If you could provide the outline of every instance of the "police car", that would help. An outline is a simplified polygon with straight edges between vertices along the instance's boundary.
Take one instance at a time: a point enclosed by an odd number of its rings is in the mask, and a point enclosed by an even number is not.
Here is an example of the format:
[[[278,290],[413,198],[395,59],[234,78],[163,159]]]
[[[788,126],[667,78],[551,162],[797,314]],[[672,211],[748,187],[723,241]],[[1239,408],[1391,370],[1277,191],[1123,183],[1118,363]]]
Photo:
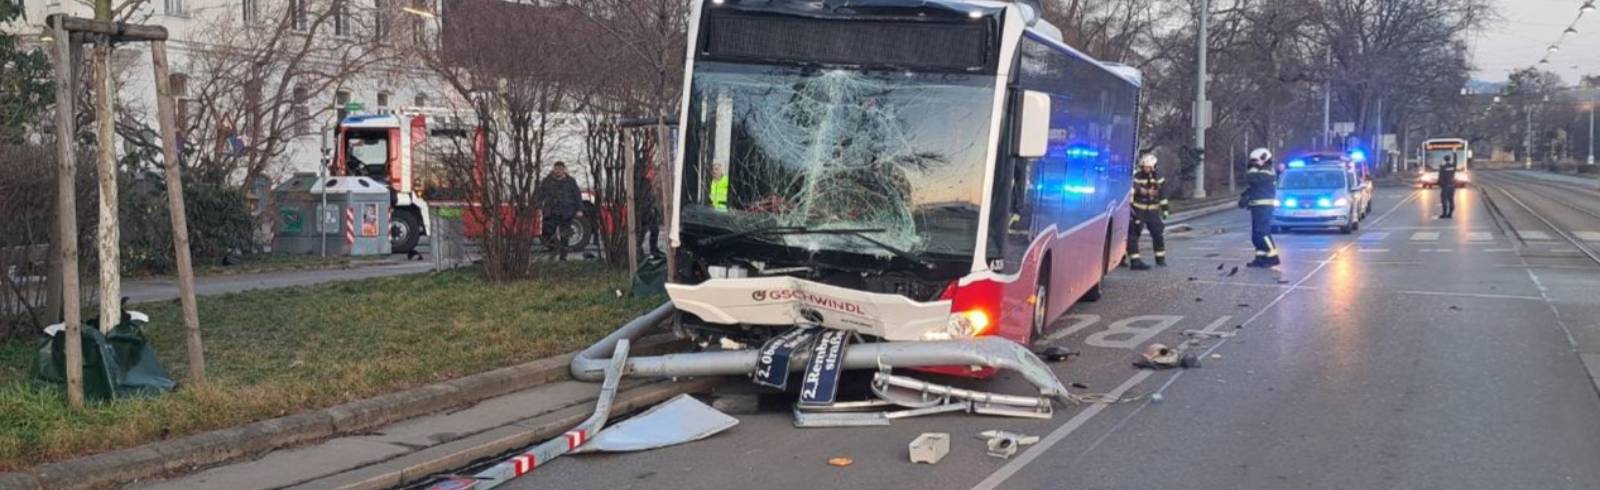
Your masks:
[[[1298,228],[1333,228],[1347,234],[1359,229],[1361,222],[1372,210],[1373,184],[1364,176],[1362,166],[1349,156],[1338,154],[1313,154],[1290,160],[1282,171],[1278,183],[1278,206],[1274,212],[1272,227],[1274,231],[1287,231]]]

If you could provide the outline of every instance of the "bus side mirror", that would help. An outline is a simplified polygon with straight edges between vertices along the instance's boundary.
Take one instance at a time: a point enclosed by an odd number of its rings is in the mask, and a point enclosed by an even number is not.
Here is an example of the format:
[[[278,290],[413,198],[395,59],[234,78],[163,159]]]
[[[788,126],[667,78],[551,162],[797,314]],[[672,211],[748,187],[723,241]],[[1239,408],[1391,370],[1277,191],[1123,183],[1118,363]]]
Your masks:
[[[1043,93],[1031,91],[1024,91],[1021,102],[1021,112],[1018,125],[1017,158],[1034,159],[1043,157],[1047,154],[1050,129],[1051,101],[1049,95]]]

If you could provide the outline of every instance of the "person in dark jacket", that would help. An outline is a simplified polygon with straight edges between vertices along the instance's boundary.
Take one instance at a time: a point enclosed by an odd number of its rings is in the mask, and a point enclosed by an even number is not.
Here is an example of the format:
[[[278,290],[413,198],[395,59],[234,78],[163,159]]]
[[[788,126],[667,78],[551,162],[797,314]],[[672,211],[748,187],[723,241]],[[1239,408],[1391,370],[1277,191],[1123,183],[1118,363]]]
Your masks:
[[[1131,269],[1140,271],[1151,269],[1142,259],[1139,243],[1143,230],[1148,229],[1153,243],[1155,261],[1158,266],[1166,266],[1166,252],[1164,236],[1164,222],[1170,215],[1170,204],[1163,192],[1165,178],[1159,175],[1156,168],[1158,161],[1156,155],[1147,153],[1141,157],[1133,177],[1132,216],[1127,246],[1127,250]]]
[[[570,237],[566,236],[573,220],[581,214],[582,200],[581,193],[577,183],[567,172],[565,162],[556,162],[549,173],[537,188],[536,193],[542,216],[542,236],[547,243],[551,244],[559,260],[566,261],[567,248]]]
[[[1443,209],[1439,219],[1452,219],[1455,208],[1456,174],[1458,167],[1454,155],[1446,155],[1438,172],[1438,186],[1440,190],[1440,198]]]
[[[659,232],[662,215],[657,196],[655,165],[644,165],[637,172],[634,188],[635,196],[635,211],[638,224],[638,240],[646,246],[650,254],[657,256],[663,255],[659,246]]]
[[[1277,204],[1277,174],[1271,151],[1265,148],[1260,148],[1251,152],[1246,175],[1247,190],[1240,196],[1239,207],[1251,211],[1252,241],[1256,251],[1256,258],[1247,266],[1257,268],[1267,268],[1277,266],[1281,263],[1275,241],[1270,233],[1272,219]]]

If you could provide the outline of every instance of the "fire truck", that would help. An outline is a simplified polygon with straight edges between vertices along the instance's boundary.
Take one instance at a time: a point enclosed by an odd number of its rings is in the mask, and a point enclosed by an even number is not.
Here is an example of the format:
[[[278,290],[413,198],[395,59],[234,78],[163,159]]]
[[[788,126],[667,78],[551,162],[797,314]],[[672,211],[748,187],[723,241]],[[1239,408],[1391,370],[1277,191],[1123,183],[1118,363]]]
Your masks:
[[[456,142],[471,149],[475,163],[481,166],[483,161],[479,127],[475,124],[472,112],[438,108],[409,107],[370,113],[351,114],[342,119],[337,129],[337,144],[332,154],[330,174],[364,176],[388,184],[391,191],[391,245],[394,253],[411,253],[420,239],[432,230],[430,207],[464,207],[464,232],[468,237],[481,235],[485,221],[462,189],[449,189],[439,159],[460,153]],[[569,249],[580,250],[592,243],[596,231],[591,192],[585,190],[587,219],[574,220],[566,234]],[[532,232],[538,234],[540,229],[535,218]],[[587,182],[581,173],[575,172],[574,177]],[[425,188],[432,201],[425,198]]]

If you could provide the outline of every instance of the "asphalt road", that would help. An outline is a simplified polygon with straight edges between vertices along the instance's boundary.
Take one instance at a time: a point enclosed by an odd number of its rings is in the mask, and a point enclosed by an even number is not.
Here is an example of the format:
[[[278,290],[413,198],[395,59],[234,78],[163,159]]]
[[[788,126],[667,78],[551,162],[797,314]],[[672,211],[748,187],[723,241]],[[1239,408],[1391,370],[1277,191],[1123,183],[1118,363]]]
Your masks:
[[[1600,195],[1514,174],[1479,173],[1494,205],[1477,186],[1460,192],[1457,219],[1438,220],[1438,191],[1380,188],[1373,214],[1357,234],[1301,233],[1279,236],[1286,264],[1273,272],[1240,268],[1251,256],[1245,213],[1229,212],[1195,221],[1191,231],[1172,238],[1172,266],[1141,274],[1121,269],[1108,278],[1106,300],[1080,305],[1053,327],[1049,342],[1082,351],[1083,356],[1054,366],[1062,380],[1135,400],[1061,408],[1048,422],[954,414],[896,421],[890,428],[796,429],[785,409],[740,416],[741,425],[710,439],[647,453],[575,456],[555,461],[512,483],[510,488],[1137,488],[1600,488],[1600,395],[1584,359],[1600,350],[1600,267],[1563,236],[1600,237],[1600,219],[1562,204],[1563,200],[1600,212]],[[1130,366],[1141,346],[1153,341],[1178,346],[1189,328],[1238,334],[1195,347],[1204,357],[1204,367],[1182,371],[1141,371]],[[1043,437],[1041,442],[1008,461],[986,456],[978,431],[999,428]],[[936,466],[909,464],[906,444],[922,432],[949,432],[952,452]],[[1020,381],[1003,377],[977,387],[1025,394]],[[834,456],[854,459],[846,468],[825,464]]]

